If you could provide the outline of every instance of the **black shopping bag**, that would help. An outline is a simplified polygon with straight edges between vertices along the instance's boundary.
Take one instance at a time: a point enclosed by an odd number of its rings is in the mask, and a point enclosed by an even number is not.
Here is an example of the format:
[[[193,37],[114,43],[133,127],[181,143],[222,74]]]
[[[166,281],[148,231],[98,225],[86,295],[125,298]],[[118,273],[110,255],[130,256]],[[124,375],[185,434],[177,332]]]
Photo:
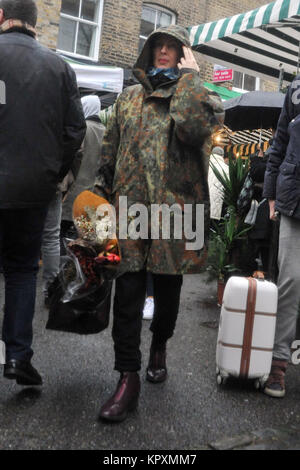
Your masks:
[[[50,301],[49,315],[46,328],[52,330],[76,333],[85,335],[98,333],[108,327],[111,302],[111,297],[112,281],[108,280],[103,280],[101,284],[92,287],[81,291],[80,295],[74,296],[66,300],[66,293],[71,282],[66,275],[73,267],[74,259],[70,257],[62,267],[59,274],[49,288],[48,292]]]

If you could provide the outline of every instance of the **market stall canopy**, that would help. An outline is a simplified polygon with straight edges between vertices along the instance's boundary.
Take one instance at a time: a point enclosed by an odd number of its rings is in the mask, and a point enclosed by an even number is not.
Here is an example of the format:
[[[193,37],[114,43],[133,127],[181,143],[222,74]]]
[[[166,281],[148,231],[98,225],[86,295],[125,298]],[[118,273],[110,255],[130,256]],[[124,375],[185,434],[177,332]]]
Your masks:
[[[226,156],[230,155],[246,157],[254,153],[261,148],[265,152],[269,146],[270,142],[273,137],[272,131],[268,129],[258,129],[250,131],[248,130],[234,132],[225,125],[220,131],[213,136],[215,146],[223,146]]]
[[[268,129],[256,129],[251,131],[247,130],[235,132],[227,128],[227,134],[228,144],[231,143],[232,145],[245,144],[250,144],[257,143],[255,144],[263,143],[269,141],[272,137],[272,131]]]
[[[201,53],[205,58],[211,62],[232,68],[236,70],[266,79],[279,78],[280,69],[284,69],[283,83],[287,84],[291,82],[295,73],[299,71],[300,21],[300,0],[278,0],[261,7],[241,14],[188,28],[193,49]]]
[[[235,131],[240,130],[250,130],[260,128],[268,129],[272,127],[276,128],[278,120],[284,102],[285,94],[278,92],[270,92],[254,91],[243,94],[236,98],[230,99],[224,103],[225,115],[225,125]]]
[[[220,145],[224,147],[229,145],[252,144],[258,144],[263,143],[269,141],[272,137],[272,133],[271,129],[257,129],[253,130],[233,131],[225,125],[223,128],[213,135],[214,145]]]
[[[224,152],[225,156],[234,155],[232,156],[239,157],[248,157],[252,154],[253,154],[260,149],[264,152],[266,152],[266,151],[270,145],[270,139],[269,141],[265,141],[260,144],[259,143],[255,143],[251,144],[251,143],[233,145],[229,145],[224,147]]]
[[[78,85],[80,88],[91,89],[97,91],[116,93],[120,93],[123,89],[123,82],[124,78],[123,69],[119,67],[107,66],[99,66],[82,63],[62,55],[63,59],[66,60],[75,71]]]

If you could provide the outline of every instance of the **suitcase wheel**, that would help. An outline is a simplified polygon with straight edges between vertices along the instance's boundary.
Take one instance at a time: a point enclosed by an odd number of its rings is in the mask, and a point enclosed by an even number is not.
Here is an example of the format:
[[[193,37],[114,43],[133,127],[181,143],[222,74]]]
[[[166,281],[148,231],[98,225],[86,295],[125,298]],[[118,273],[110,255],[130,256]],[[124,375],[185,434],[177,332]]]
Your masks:
[[[261,377],[261,378],[255,380],[254,385],[255,389],[258,390],[263,389],[266,382],[268,378],[268,374],[265,374],[267,375]]]
[[[260,379],[256,379],[258,380],[255,380],[254,384],[254,388],[257,390],[258,390],[260,389],[262,385]]]
[[[226,379],[224,376],[223,378],[221,374],[217,374],[216,379],[218,385],[224,385],[226,381]]]

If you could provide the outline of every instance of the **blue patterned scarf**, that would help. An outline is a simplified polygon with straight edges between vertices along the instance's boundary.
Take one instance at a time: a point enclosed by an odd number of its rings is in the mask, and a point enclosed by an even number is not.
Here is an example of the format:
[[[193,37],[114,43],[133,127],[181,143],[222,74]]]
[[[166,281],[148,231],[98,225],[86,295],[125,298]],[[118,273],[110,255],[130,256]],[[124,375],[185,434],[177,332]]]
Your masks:
[[[175,80],[178,79],[179,75],[179,71],[177,67],[173,68],[160,68],[150,67],[147,72],[148,77],[153,77],[159,74],[163,74],[163,75],[171,80]]]
[[[179,78],[179,70],[176,68],[160,68],[150,67],[147,72],[147,75],[150,81],[153,88],[155,89],[160,86],[171,81],[176,80]]]

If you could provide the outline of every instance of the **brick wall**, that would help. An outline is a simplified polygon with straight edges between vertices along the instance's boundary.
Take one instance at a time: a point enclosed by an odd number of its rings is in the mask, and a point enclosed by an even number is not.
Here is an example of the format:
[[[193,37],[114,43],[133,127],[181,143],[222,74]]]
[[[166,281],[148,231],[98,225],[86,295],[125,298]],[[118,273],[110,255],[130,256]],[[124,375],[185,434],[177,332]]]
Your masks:
[[[105,0],[104,7],[103,21],[100,50],[100,57],[102,62],[109,63],[116,63],[124,67],[132,67],[138,54],[139,35],[140,29],[143,0]],[[183,26],[200,23],[205,21],[205,0],[191,0],[183,2],[182,0],[158,0],[155,2],[151,1],[147,1],[148,4],[157,4],[170,10],[175,13],[177,18],[176,23]]]
[[[105,0],[100,50],[100,55],[101,61],[109,63],[117,63],[125,67],[131,67],[137,57],[142,7],[143,3],[159,5],[168,9],[177,15],[177,24],[184,26],[189,26],[219,19],[255,8],[265,4],[267,0],[191,0],[187,1],[177,0],[160,0],[143,2],[143,0]],[[203,73],[205,77],[211,73],[212,65],[207,65]],[[197,53],[197,59],[201,64],[201,55]]]
[[[270,92],[278,91],[278,82],[270,81],[261,81],[261,91],[272,91]]]
[[[142,0],[106,0],[104,3],[100,50],[100,58],[101,62],[113,64],[124,67],[131,67],[137,54],[139,38],[139,34],[142,8]]]
[[[243,13],[252,9],[254,9],[266,4],[268,0],[228,0],[224,1],[214,0],[205,0],[205,22],[213,21],[221,19],[225,17],[232,16],[238,13]],[[205,66],[201,69],[201,73],[203,80],[208,81],[212,81],[213,73],[213,64],[205,61]],[[261,89],[265,91],[274,91],[274,82],[268,82],[261,80]],[[224,82],[223,86],[230,87],[231,84],[225,84]],[[202,54],[198,54],[198,58],[200,58]]]
[[[57,43],[59,24],[61,5],[61,0],[35,0],[38,8],[38,21],[37,26],[38,40],[43,44],[52,49],[56,49]]]
[[[159,5],[168,9],[176,14],[176,23],[183,26],[189,26],[219,19],[256,8],[265,4],[267,0],[191,0],[187,1],[179,0],[160,0],[143,2],[143,0],[104,0],[103,17],[99,55],[99,59],[102,63],[120,66],[126,68],[132,68],[138,54],[139,36],[143,3]],[[36,0],[39,11],[39,17],[37,26],[39,42],[55,50],[57,44],[59,21],[59,15],[61,7],[61,0]],[[204,61],[200,53],[194,53],[200,66],[202,79],[206,81],[212,81],[213,71],[213,64],[208,62]],[[274,82],[262,82],[262,88],[266,90],[274,90]]]
[[[265,4],[267,0],[191,0],[187,1],[177,0],[160,0],[143,2],[143,0],[105,0],[100,50],[100,60],[109,63],[116,63],[125,67],[132,67],[138,53],[139,36],[142,7],[143,3],[158,5],[167,8],[177,15],[177,24],[185,27],[219,19],[252,9]],[[213,67],[210,63],[204,66],[201,54],[196,53],[197,60],[202,67],[203,78],[211,80]]]
[[[143,0],[105,0],[104,6],[103,23],[99,55],[101,62],[115,64],[127,68],[131,68],[138,54],[139,35],[141,18],[142,7],[143,3],[159,5],[168,9],[176,14],[176,23],[185,27],[219,19],[256,8],[265,4],[267,0],[191,0],[187,1],[177,0],[160,0],[143,2]],[[201,70],[201,78],[206,81],[212,81],[213,73],[213,64],[204,60],[200,53],[195,53],[196,58]],[[262,82],[262,87],[268,89],[272,89],[273,84]]]
[[[205,0],[205,6],[206,16],[205,21],[214,21],[226,17],[234,15],[238,13],[242,13],[256,8],[266,4],[269,1],[263,0],[228,0],[224,1],[214,0]]]

